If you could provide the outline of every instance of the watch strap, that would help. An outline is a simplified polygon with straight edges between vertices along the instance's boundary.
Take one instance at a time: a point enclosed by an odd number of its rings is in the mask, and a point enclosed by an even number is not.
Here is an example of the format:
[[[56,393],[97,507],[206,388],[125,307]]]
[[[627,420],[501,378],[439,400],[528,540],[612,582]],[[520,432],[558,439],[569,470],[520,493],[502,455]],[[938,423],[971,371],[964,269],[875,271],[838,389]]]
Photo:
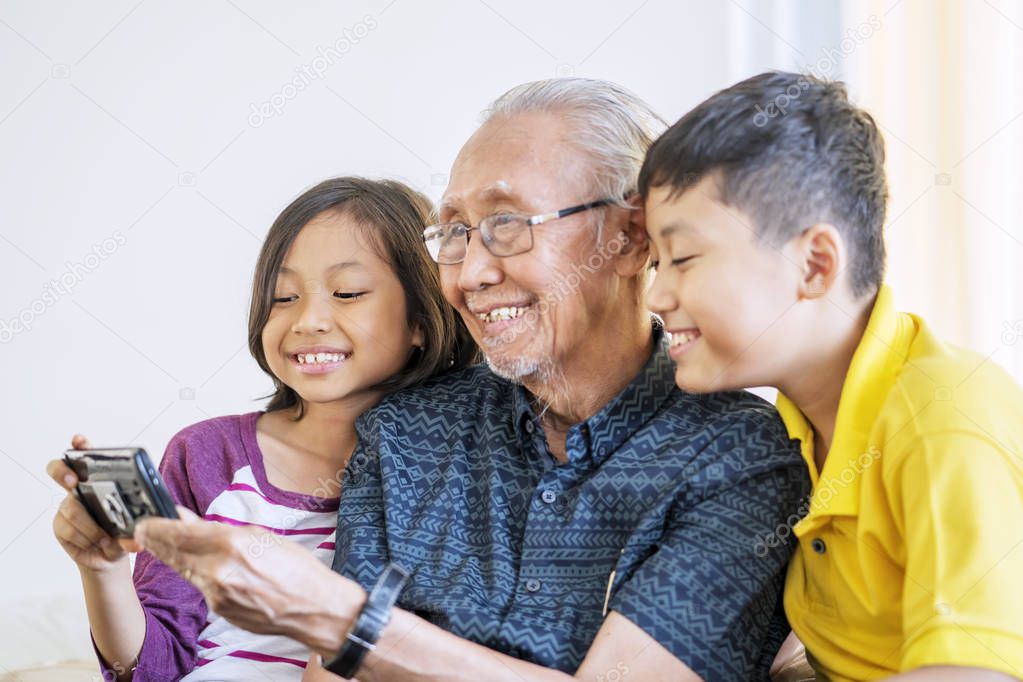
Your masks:
[[[392,609],[406,582],[409,574],[395,563],[389,563],[374,586],[336,656],[323,666],[326,670],[345,678],[350,678],[355,675],[369,651],[373,650],[383,630],[389,622]]]

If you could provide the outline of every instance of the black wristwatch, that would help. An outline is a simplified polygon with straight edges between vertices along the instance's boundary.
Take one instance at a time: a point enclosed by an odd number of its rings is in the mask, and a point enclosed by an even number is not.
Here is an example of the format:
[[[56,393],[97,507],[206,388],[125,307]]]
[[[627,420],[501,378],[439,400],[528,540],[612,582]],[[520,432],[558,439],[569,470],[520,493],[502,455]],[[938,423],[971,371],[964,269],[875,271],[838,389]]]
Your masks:
[[[389,563],[379,578],[364,604],[356,621],[347,634],[346,639],[335,657],[322,666],[327,670],[344,678],[350,678],[356,674],[368,652],[373,650],[383,630],[389,622],[391,611],[408,577],[408,573],[394,563]]]

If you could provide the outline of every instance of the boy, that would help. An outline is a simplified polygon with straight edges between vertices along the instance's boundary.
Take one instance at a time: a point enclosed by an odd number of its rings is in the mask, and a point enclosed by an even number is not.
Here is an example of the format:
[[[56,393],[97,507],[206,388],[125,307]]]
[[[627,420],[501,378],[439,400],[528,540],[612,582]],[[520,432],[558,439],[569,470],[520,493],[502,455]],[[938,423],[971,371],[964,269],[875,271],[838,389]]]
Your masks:
[[[799,539],[785,585],[785,611],[821,680],[1005,680],[1023,677],[1023,392],[999,367],[977,354],[941,344],[919,317],[894,311],[891,291],[883,284],[884,252],[882,233],[887,196],[882,139],[870,115],[849,103],[844,86],[797,74],[767,72],[713,95],[670,128],[650,149],[640,175],[656,276],[646,300],[670,333],[678,386],[699,393],[757,385],[779,388],[778,408],[793,439],[800,439],[814,486],[808,505],[763,543],[772,547],[792,531]]]

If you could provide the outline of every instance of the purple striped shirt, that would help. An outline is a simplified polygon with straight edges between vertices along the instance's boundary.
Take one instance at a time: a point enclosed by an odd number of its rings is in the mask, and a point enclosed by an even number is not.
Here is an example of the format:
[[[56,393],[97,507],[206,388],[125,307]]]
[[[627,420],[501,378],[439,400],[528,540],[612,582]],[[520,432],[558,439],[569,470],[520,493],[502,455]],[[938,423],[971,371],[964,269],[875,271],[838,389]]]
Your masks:
[[[261,412],[213,418],[184,429],[170,441],[159,468],[174,501],[208,520],[237,526],[255,525],[302,544],[329,567],[334,554],[338,499],[299,494],[277,488],[268,481],[261,452],[256,441],[256,424]],[[225,681],[263,679],[300,680],[310,652],[301,643],[279,636],[258,635],[239,629],[208,608],[199,591],[148,552],[139,553],[134,570],[134,583],[145,613],[146,633],[133,682],[160,682],[183,679],[192,682],[211,680]],[[101,659],[103,671],[110,670]]]

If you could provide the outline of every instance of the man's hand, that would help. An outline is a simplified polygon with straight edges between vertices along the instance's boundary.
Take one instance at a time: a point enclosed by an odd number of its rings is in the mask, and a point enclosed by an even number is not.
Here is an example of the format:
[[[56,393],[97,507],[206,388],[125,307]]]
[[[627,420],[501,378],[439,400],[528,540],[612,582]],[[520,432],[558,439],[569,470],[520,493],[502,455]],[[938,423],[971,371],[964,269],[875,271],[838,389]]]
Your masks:
[[[302,547],[256,526],[235,527],[201,520],[187,508],[177,507],[181,520],[149,518],[138,522],[135,541],[200,589],[210,608],[241,628],[256,633],[286,635],[324,653],[335,652],[348,628],[352,615],[357,613],[365,597],[361,588],[334,573]]]

